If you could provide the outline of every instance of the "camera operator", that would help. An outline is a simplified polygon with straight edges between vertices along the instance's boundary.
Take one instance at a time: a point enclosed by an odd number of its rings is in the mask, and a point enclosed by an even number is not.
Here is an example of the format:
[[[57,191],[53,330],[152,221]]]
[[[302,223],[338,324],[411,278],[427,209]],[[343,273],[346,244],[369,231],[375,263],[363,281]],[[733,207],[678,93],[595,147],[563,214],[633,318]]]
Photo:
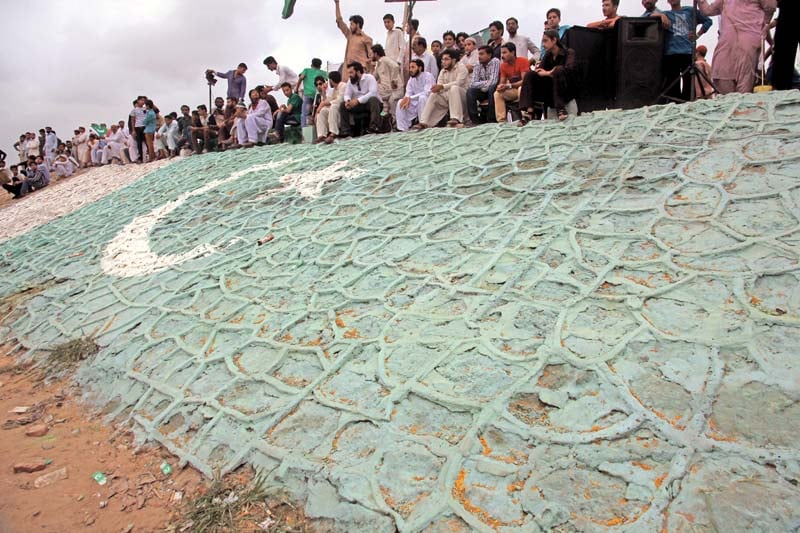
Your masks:
[[[213,69],[209,69],[205,72],[208,80],[212,85],[209,73],[213,79],[213,75],[228,80],[227,98],[234,98],[238,101],[242,101],[245,97],[246,93],[246,78],[244,75],[248,69],[246,63],[240,63],[236,69],[225,72],[217,71]]]

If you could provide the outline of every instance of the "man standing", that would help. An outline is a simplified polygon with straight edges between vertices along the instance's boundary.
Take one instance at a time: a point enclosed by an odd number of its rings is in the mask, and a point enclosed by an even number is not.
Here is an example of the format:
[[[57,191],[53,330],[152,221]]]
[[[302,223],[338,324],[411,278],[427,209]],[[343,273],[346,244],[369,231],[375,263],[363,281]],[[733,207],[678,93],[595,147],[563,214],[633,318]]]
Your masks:
[[[352,132],[350,121],[353,115],[368,113],[369,117],[368,133],[379,133],[381,102],[378,96],[378,85],[376,79],[370,74],[365,73],[363,65],[358,62],[352,62],[347,67],[349,82],[345,89],[344,102],[341,108],[341,114],[340,129],[342,136],[349,136]]]
[[[248,68],[245,63],[240,63],[236,69],[225,72],[216,71],[212,69],[207,70],[215,73],[217,77],[227,79],[228,83],[227,96],[229,98],[234,98],[238,101],[244,100],[246,93],[246,79],[245,74]]]
[[[520,90],[524,77],[530,70],[530,62],[526,59],[516,57],[516,48],[513,43],[506,43],[502,45],[502,62],[500,65],[500,79],[494,97],[494,101],[496,113],[496,119],[498,123],[504,123],[507,119],[507,103],[519,102]]]
[[[393,14],[386,14],[383,19],[384,25],[387,31],[386,44],[385,48],[386,56],[393,60],[399,64],[403,64],[407,60],[406,49],[403,31],[399,28],[395,27],[395,20]]]
[[[379,97],[383,104],[383,109],[392,114],[394,114],[397,103],[403,95],[403,79],[399,64],[395,61],[386,56],[383,48],[380,44],[372,45],[372,60],[375,66],[375,77],[378,84],[378,89]]]
[[[413,59],[419,59],[423,61],[424,65],[424,71],[430,73],[433,78],[437,80],[439,71],[436,59],[431,53],[427,51],[427,40],[423,37],[416,37],[412,42]]]
[[[527,58],[530,52],[530,64],[534,64],[540,59],[540,50],[532,41],[529,37],[518,33],[519,23],[515,17],[512,17],[507,20],[506,25],[509,36],[506,42],[514,43],[516,47],[518,57]]]
[[[477,124],[481,122],[478,111],[479,102],[489,101],[488,113],[484,116],[483,122],[489,121],[494,122],[496,118],[494,102],[494,94],[499,81],[500,61],[492,56],[492,48],[484,45],[478,49],[478,64],[473,68],[471,85],[467,92],[467,108],[470,119],[473,124]]]
[[[438,82],[431,89],[431,94],[425,106],[417,128],[422,129],[435,126],[446,116],[449,110],[450,119],[448,123],[448,127],[463,127],[464,113],[466,105],[466,92],[469,85],[469,76],[466,67],[458,61],[458,52],[451,50],[443,50],[442,55],[442,70],[439,75]]]
[[[414,119],[418,119],[420,114],[425,108],[428,99],[435,81],[431,74],[424,71],[424,63],[419,59],[414,59],[409,64],[409,79],[406,85],[405,97],[398,102],[396,108],[396,117],[397,129],[400,131],[407,131],[411,126]]]
[[[271,71],[276,73],[279,77],[277,84],[273,86],[267,85],[263,88],[267,93],[279,90],[284,83],[288,83],[293,87],[297,85],[299,77],[293,70],[283,65],[279,66],[276,60],[273,56],[268,56],[262,63]]]
[[[317,142],[324,142],[330,145],[340,133],[340,113],[347,84],[342,81],[341,75],[337,70],[329,73],[328,83],[330,87],[330,90],[318,108],[315,121],[317,130]]]
[[[373,42],[371,37],[363,32],[364,20],[360,15],[354,15],[349,18],[349,27],[343,20],[341,13],[339,0],[334,0],[336,15],[336,23],[338,27],[347,40],[346,51],[344,59],[344,65],[350,65],[351,63],[358,62],[368,71],[372,70],[370,63],[370,53]]]
[[[681,7],[680,0],[668,0],[671,9],[660,15],[666,28],[666,42],[664,48],[663,72],[665,85],[673,84],[666,96],[674,100],[681,100],[687,103],[691,98],[691,87],[692,79],[688,72],[683,75],[682,80],[677,83],[672,83],[680,78],[683,71],[693,64],[692,43],[709,30],[713,23],[712,19],[695,11],[693,7]],[[693,21],[703,25],[698,32],[693,25]]]
[[[45,137],[44,152],[45,162],[49,169],[51,168],[54,161],[58,144],[58,138],[55,132],[49,126],[45,128]]]
[[[147,111],[144,108],[144,104],[145,98],[141,96],[134,101],[134,106],[129,115],[129,128],[136,140],[137,154],[138,156],[136,162],[141,163],[143,155],[144,133],[144,122]]]
[[[592,22],[586,25],[587,28],[609,30],[614,28],[617,21],[621,18],[617,13],[619,5],[619,0],[602,0],[601,6],[604,19],[600,21]]]
[[[321,69],[322,61],[318,57],[311,60],[311,67],[303,70],[300,75],[297,83],[296,92],[302,95],[302,106],[300,124],[304,128],[307,124],[308,116],[313,113],[312,107],[316,92],[315,81],[317,77],[321,76],[327,81],[327,73]],[[302,92],[301,94],[300,83],[302,83]]]
[[[501,49],[504,42],[503,36],[504,34],[504,26],[502,22],[498,21],[494,21],[489,25],[490,39],[488,45],[493,49],[493,56],[499,60],[502,60],[501,53],[502,53]]]

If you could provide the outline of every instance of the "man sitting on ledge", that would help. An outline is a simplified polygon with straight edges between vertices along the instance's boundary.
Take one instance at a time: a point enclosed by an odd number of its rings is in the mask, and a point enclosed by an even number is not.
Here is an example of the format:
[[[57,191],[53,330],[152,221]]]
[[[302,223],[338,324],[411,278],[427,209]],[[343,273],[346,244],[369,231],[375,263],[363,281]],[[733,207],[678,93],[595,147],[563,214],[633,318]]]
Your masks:
[[[605,18],[603,20],[589,23],[586,27],[589,28],[609,30],[614,28],[617,21],[621,18],[617,13],[619,5],[619,0],[602,0],[602,12]]]
[[[357,114],[369,114],[369,122],[368,133],[378,133],[380,129],[380,114],[382,110],[382,103],[378,95],[378,82],[371,74],[365,74],[363,65],[359,62],[351,62],[347,67],[349,82],[345,88],[344,101],[340,110],[340,132],[342,136],[348,136],[352,134],[351,117]]]

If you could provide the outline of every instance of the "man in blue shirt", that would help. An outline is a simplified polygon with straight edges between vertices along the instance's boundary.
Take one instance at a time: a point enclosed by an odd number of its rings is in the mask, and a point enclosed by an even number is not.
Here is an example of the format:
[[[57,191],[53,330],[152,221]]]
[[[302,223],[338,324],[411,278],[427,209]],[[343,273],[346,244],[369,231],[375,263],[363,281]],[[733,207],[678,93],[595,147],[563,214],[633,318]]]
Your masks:
[[[227,98],[235,98],[238,102],[244,100],[247,93],[246,90],[246,79],[245,74],[247,70],[247,65],[244,63],[240,63],[235,70],[232,70],[225,72],[214,71],[214,69],[208,69],[216,74],[217,77],[224,78],[228,80]]]
[[[698,12],[694,12],[694,7],[680,6],[680,0],[668,0],[670,5],[671,9],[663,12],[659,15],[666,30],[666,39],[664,49],[663,71],[665,83],[667,85],[678,79],[683,71],[693,63],[693,42],[709,30],[713,23],[712,19]],[[691,100],[691,77],[686,73],[680,83],[675,83],[667,93],[667,97],[677,100],[687,101]],[[700,30],[696,30],[696,25],[702,25]]]

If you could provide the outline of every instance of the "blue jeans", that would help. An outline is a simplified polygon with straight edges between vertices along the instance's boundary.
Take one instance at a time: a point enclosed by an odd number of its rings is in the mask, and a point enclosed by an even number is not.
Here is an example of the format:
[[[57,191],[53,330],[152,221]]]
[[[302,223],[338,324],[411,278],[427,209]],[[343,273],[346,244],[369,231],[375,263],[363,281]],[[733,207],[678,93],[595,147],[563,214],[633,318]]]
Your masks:
[[[279,112],[276,118],[275,124],[274,128],[278,135],[281,142],[283,142],[285,137],[285,128],[287,125],[292,126],[298,125],[296,115],[283,112]]]
[[[300,125],[304,127],[307,125],[307,120],[308,116],[312,113],[313,109],[312,108],[315,96],[307,96],[303,95],[303,102],[301,112],[301,120]]]

